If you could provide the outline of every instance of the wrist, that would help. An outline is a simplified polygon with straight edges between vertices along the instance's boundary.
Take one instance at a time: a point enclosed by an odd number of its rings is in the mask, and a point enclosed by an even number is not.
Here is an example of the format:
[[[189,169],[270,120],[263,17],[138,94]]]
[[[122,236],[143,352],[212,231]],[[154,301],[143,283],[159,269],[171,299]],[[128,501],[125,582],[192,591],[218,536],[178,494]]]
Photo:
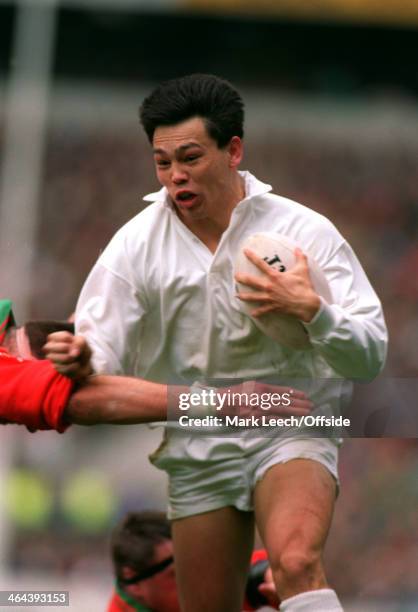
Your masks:
[[[321,305],[321,301],[319,297],[316,293],[312,293],[308,300],[302,305],[299,316],[298,317],[302,322],[306,323],[310,323],[313,319],[320,309]]]
[[[195,417],[202,418],[206,416],[217,415],[216,404],[216,388],[203,385],[203,384],[196,380],[189,388],[188,393],[189,397],[188,402],[188,408],[183,413],[191,417]]]

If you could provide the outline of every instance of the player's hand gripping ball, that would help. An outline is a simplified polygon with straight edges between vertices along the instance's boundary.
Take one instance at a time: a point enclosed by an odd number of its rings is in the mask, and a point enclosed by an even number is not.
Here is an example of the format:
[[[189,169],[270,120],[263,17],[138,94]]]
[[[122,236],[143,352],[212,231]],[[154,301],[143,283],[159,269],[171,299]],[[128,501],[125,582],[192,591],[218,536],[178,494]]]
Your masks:
[[[284,273],[292,269],[296,262],[295,250],[299,245],[285,236],[271,232],[262,232],[247,237],[241,245],[236,259],[234,273],[250,275],[260,278],[266,275],[255,264],[250,261],[244,253],[244,249],[249,249],[277,270]],[[252,312],[257,303],[241,301],[241,310],[252,319],[255,325],[266,335],[281,344],[294,349],[303,350],[311,348],[309,336],[302,322],[294,316],[277,312],[268,312],[257,317],[250,317]],[[326,277],[313,257],[306,253],[308,257],[309,273],[314,289],[326,302],[332,303],[332,295]],[[237,283],[237,291],[255,291],[248,286]]]

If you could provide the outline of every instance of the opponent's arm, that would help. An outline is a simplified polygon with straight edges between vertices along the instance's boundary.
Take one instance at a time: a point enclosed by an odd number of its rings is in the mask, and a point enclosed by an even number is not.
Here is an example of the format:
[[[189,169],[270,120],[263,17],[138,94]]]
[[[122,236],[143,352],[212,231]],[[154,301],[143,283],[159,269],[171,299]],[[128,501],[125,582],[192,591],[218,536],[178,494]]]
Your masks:
[[[147,423],[155,421],[163,421],[167,420],[168,394],[168,386],[135,378],[100,375],[90,377],[75,390],[70,399],[65,411],[66,418],[69,422],[82,425],[109,424],[130,424]]]
[[[57,332],[50,335],[44,349],[45,354],[59,372],[76,380],[78,384],[67,404],[65,415],[67,422],[83,425],[106,424],[134,424],[177,419],[181,414],[185,414],[180,408],[180,397],[184,394],[188,397],[193,390],[188,386],[166,385],[137,378],[103,375],[85,377],[85,373],[89,371],[89,362],[87,358],[91,353],[87,343],[83,337],[64,332]],[[309,414],[314,407],[304,392],[285,387],[254,381],[248,382],[217,390],[226,396],[228,392],[264,397],[279,394],[288,398],[283,405],[275,405],[271,407],[271,415],[300,416]],[[223,417],[226,413],[258,416],[265,413],[262,407],[237,403],[216,414]],[[207,412],[208,403],[197,409],[197,414],[203,417]]]

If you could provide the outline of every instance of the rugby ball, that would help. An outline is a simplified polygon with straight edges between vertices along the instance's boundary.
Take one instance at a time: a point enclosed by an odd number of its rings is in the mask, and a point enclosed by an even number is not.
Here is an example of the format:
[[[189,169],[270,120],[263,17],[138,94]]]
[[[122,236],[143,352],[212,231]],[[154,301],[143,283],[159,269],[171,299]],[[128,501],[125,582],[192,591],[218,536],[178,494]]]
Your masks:
[[[304,249],[286,236],[269,232],[264,232],[252,235],[246,238],[240,246],[236,259],[234,272],[253,275],[259,277],[264,276],[263,272],[250,261],[244,253],[244,249],[250,249],[271,266],[282,273],[291,269],[296,263],[294,252],[298,246],[308,257],[310,277],[315,290],[326,302],[332,303],[332,295],[326,277],[313,257]],[[249,313],[257,307],[257,302],[249,302],[239,301],[243,313],[251,317],[254,323],[263,333],[284,346],[299,350],[305,350],[311,348],[309,336],[302,322],[294,316],[272,312],[253,319]],[[251,287],[237,283],[238,291],[251,291]]]

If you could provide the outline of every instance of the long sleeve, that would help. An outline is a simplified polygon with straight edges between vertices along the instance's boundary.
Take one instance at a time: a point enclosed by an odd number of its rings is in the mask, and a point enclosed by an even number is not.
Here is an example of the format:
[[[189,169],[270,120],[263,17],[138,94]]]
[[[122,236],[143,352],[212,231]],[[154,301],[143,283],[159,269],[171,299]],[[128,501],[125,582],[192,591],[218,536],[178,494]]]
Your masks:
[[[93,352],[92,362],[95,373],[120,374],[133,374],[138,351],[138,345],[136,341],[145,311],[143,302],[132,284],[99,261],[94,267],[86,281],[79,298],[76,311],[76,330],[86,338]]]
[[[385,363],[388,337],[381,304],[357,258],[349,245],[344,241],[323,269],[331,286],[334,303],[330,305],[322,302],[320,310],[311,322],[306,325],[312,344],[317,351],[336,372],[342,376],[352,379],[371,380],[379,373]]]

